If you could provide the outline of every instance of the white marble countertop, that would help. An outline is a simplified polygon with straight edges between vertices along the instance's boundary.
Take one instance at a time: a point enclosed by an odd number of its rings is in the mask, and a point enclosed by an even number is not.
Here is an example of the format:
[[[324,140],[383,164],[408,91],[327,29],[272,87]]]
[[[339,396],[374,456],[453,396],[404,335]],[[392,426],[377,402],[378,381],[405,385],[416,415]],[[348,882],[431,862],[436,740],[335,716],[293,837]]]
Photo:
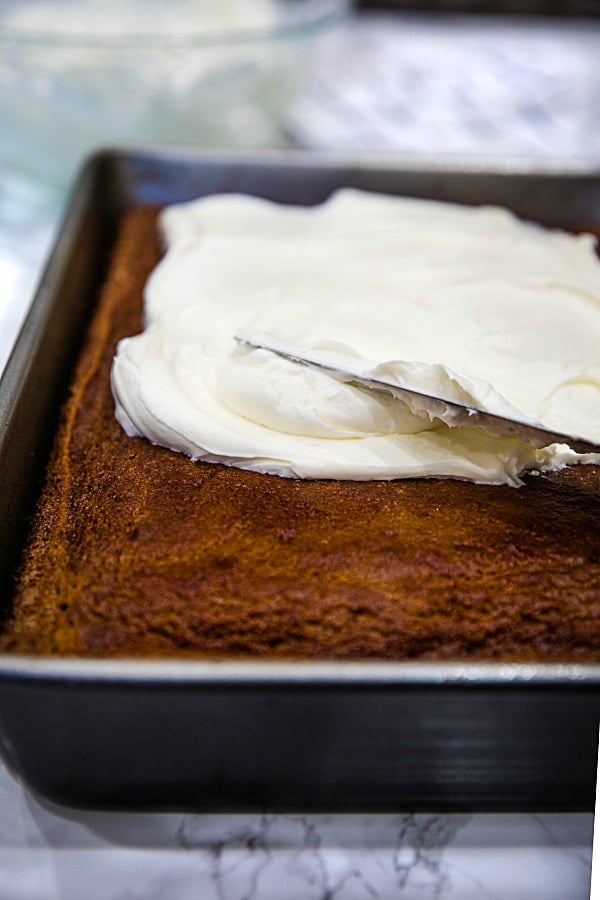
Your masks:
[[[0,763],[0,896],[5,900],[159,900],[365,900],[396,897],[408,900],[588,900],[590,887],[593,820],[592,814],[496,815],[244,815],[134,814],[73,811],[45,805],[20,786]]]
[[[47,805],[18,783],[0,761],[0,900],[125,900],[161,898],[220,900],[359,900],[397,897],[411,900],[584,900],[589,897],[593,830],[593,814],[416,815],[250,815],[134,814],[69,810]],[[415,77],[418,34],[413,20],[392,45],[390,29],[375,23],[363,38],[352,28],[346,39],[351,44],[354,64],[337,82],[337,102],[325,89],[328,62],[341,53],[340,44],[315,67],[315,78],[290,122],[308,146],[351,149],[420,150],[429,137],[422,131],[428,117],[411,118],[411,128],[397,129],[398,117],[406,107],[403,92],[391,97],[390,66],[382,80],[382,46],[400,78],[403,64],[410,79]],[[37,183],[0,173],[0,372],[24,316],[59,220],[63,196]],[[591,124],[585,102],[593,100],[592,70],[584,69],[596,51],[600,33],[589,31],[577,59],[573,53],[574,31],[565,31],[566,51],[557,69],[556,33],[540,58],[539,78],[528,77],[537,98],[537,120],[545,135],[532,135],[531,127],[513,135],[513,144],[546,153],[553,148],[568,157],[574,139],[586,147],[592,161],[600,156],[597,130],[592,142],[582,144],[580,130]],[[493,86],[508,111],[508,94],[498,83],[498,66],[507,65],[513,77],[525,71],[527,59],[505,33],[501,52],[488,48],[494,68]],[[562,99],[573,115],[569,118],[563,105],[558,123],[540,114],[545,85],[552,94],[556,72],[562,78]],[[475,93],[468,104],[471,124],[481,82],[471,83]],[[356,85],[356,53],[361,54],[363,83]],[[577,91],[583,66],[589,92]],[[473,49],[467,39],[453,65]],[[463,143],[483,131],[461,131]],[[440,54],[445,36],[437,32],[434,38]],[[377,84],[384,88],[376,105],[372,93]],[[348,123],[358,116],[361,129]],[[437,135],[459,133],[451,127]],[[407,140],[414,142],[407,148],[397,144]]]

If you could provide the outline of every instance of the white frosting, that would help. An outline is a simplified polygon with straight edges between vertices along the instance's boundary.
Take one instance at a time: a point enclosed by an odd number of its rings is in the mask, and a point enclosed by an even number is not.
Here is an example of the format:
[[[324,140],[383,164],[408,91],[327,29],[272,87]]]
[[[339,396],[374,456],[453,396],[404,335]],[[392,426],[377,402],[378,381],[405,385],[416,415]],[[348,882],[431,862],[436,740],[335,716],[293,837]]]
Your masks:
[[[120,343],[111,374],[117,417],[128,435],[140,435],[197,459],[216,461],[264,472],[307,478],[381,479],[438,476],[517,485],[524,470],[557,468],[576,461],[600,462],[600,455],[579,456],[562,444],[539,449],[512,438],[500,438],[468,425],[450,426],[426,409],[410,410],[401,400],[336,380],[325,373],[237,343],[233,335],[242,330],[265,332],[320,353],[322,359],[349,359],[365,373],[410,380],[414,386],[503,415],[538,421],[552,429],[600,442],[600,269],[591,235],[575,236],[521,222],[506,210],[488,207],[475,208],[344,190],[317,208],[288,207],[241,195],[218,195],[167,209],[160,218],[168,249],[145,287],[145,332]]]

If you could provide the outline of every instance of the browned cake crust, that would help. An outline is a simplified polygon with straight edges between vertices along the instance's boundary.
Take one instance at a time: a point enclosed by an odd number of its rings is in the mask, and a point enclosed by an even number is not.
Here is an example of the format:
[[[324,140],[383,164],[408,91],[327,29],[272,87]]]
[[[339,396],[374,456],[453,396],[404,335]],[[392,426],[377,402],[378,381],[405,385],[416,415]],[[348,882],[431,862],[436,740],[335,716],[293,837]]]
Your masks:
[[[14,600],[13,613],[0,640],[0,649],[13,652],[93,656],[248,656],[255,657],[585,661],[600,660],[600,467],[582,466],[548,477],[530,476],[522,489],[440,480],[411,480],[391,482],[296,481],[197,462],[124,435],[114,418],[108,375],[117,339],[139,330],[143,284],[159,257],[154,210],[137,208],[124,220],[108,278],[63,411],[62,420]]]

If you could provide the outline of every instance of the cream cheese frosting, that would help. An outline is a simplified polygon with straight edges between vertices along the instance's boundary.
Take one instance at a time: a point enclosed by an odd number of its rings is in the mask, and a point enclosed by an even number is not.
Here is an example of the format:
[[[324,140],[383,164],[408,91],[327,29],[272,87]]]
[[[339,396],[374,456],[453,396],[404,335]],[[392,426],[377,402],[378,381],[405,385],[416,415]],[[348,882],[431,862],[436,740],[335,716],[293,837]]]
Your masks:
[[[554,430],[600,442],[600,268],[593,237],[543,229],[497,207],[471,207],[343,189],[318,207],[286,206],[246,195],[217,195],[165,209],[159,220],[168,250],[146,283],[143,333],[120,341],[112,368],[112,383],[117,418],[128,435],[138,435],[191,457],[289,477],[367,480],[439,476],[518,486],[525,471],[555,469],[574,462],[600,462],[600,454],[579,455],[561,443],[538,449],[516,438],[501,437],[384,394],[356,386],[263,350],[240,345],[234,338],[240,332],[266,333],[319,354],[324,361],[343,358],[364,371],[406,380],[423,389],[503,415],[538,422]]]

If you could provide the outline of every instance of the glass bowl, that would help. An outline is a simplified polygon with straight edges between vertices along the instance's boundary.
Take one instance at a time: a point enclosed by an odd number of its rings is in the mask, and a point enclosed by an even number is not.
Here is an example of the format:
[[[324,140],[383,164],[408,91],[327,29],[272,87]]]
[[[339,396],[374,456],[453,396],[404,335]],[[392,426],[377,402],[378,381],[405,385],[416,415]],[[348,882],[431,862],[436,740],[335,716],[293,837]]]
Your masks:
[[[147,0],[0,0],[0,164],[58,185],[68,184],[82,158],[96,148],[110,144],[153,143],[199,146],[267,147],[280,144],[282,116],[306,59],[309,44],[348,10],[348,0],[174,0],[170,3]]]

